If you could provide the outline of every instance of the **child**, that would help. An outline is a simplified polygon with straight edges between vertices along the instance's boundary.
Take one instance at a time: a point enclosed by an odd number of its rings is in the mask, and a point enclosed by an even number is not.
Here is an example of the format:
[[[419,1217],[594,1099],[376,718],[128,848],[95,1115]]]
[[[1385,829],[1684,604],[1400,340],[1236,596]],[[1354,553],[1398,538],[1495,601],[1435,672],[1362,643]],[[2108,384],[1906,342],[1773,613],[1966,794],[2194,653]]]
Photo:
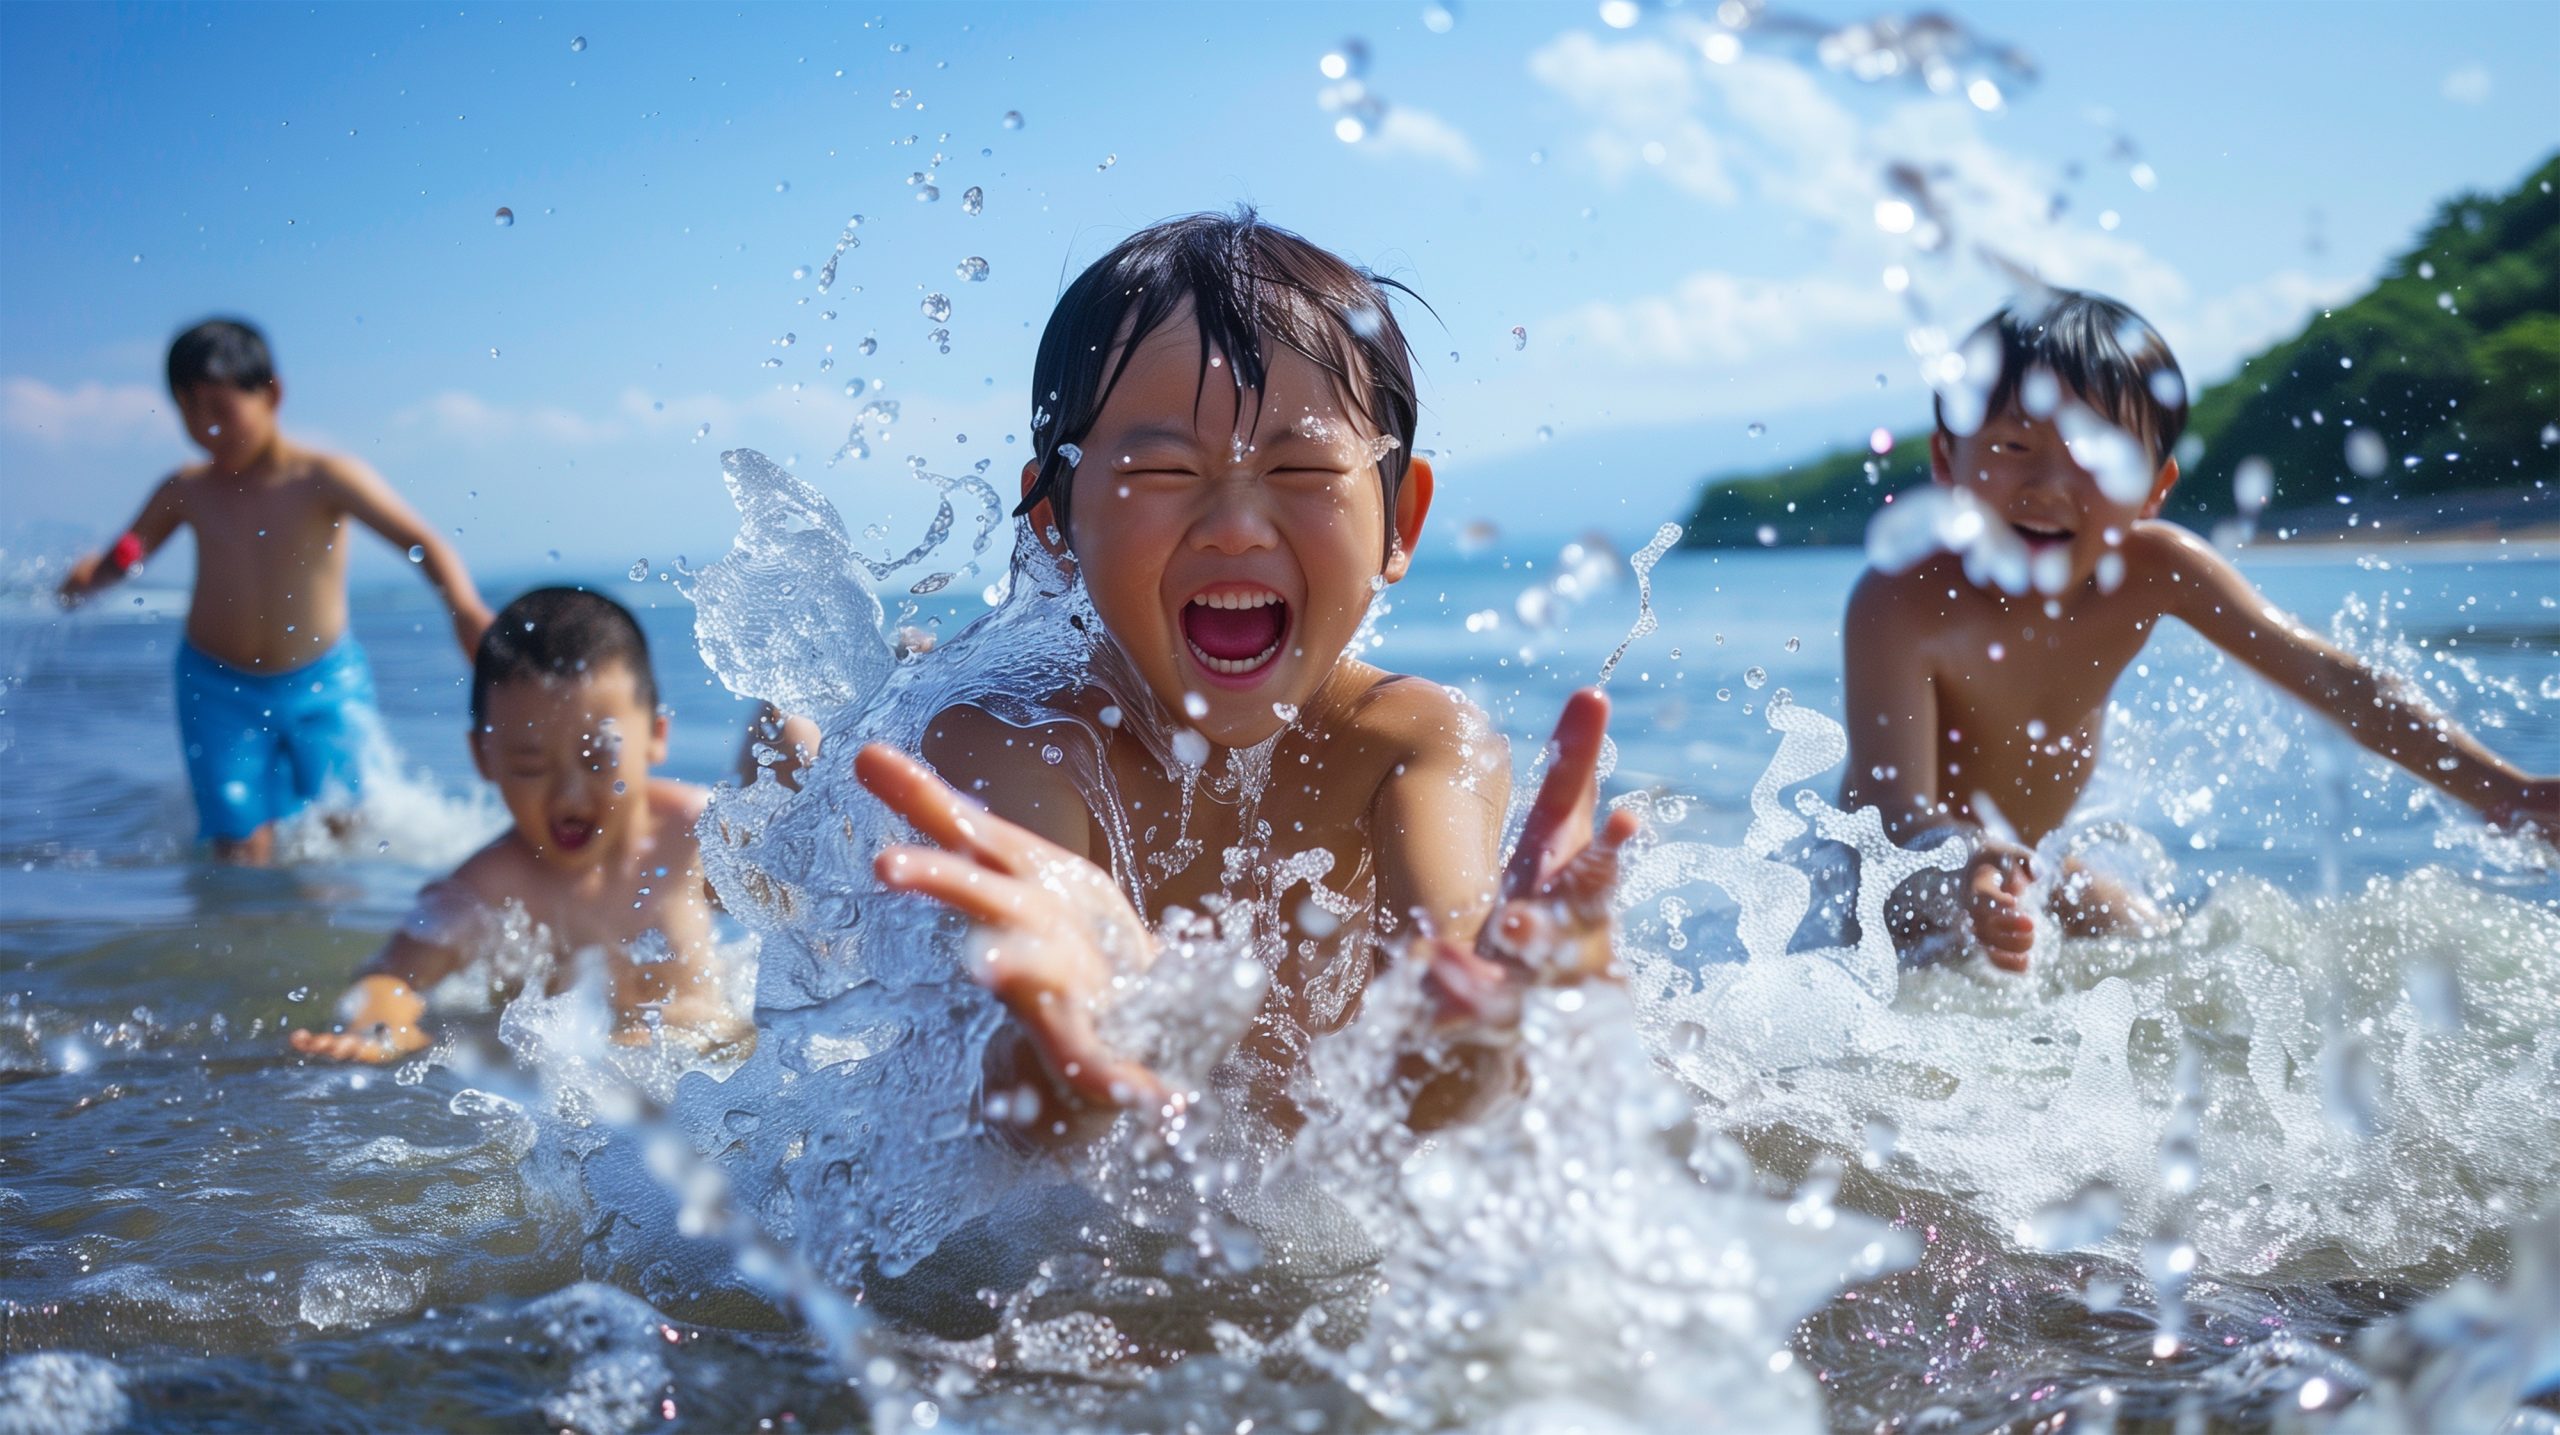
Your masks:
[[[1268,996],[1236,1059],[1259,1110],[1286,1131],[1297,1123],[1284,1091],[1309,1038],[1348,1022],[1374,969],[1405,953],[1431,963],[1427,984],[1462,1039],[1416,1040],[1409,1094],[1412,1121],[1424,1128],[1461,1117],[1501,1092],[1521,986],[1606,970],[1617,850],[1637,824],[1622,812],[1590,841],[1606,703],[1578,693],[1559,724],[1554,762],[1507,872],[1499,856],[1509,783],[1503,742],[1450,690],[1361,662],[1356,641],[1376,591],[1405,577],[1433,495],[1432,469],[1410,451],[1417,416],[1409,355],[1380,281],[1246,212],[1171,220],[1135,234],[1086,270],[1061,298],[1037,351],[1035,457],[1023,468],[1024,514],[1037,538],[1074,565],[1101,629],[1091,681],[1068,692],[1030,694],[1042,717],[957,706],[934,720],[917,761],[876,743],[855,757],[858,779],[935,845],[889,849],[876,866],[887,886],[947,903],[978,928],[976,973],[1009,1009],[1015,1028],[990,1056],[989,1087],[1027,1138],[1082,1138],[1120,1107],[1160,1108],[1186,1099],[1096,1035],[1097,1002],[1152,961],[1156,928],[1175,908],[1198,914],[1250,903],[1274,955]]]
[[[181,736],[203,834],[225,860],[261,865],[272,856],[275,823],[301,810],[332,784],[351,795],[360,787],[363,751],[375,728],[371,671],[348,626],[346,523],[351,517],[410,554],[447,602],[457,639],[468,654],[490,619],[457,554],[375,474],[354,459],[303,448],[285,438],[276,421],[283,393],[262,334],[243,321],[214,318],[178,335],[167,356],[167,381],[190,435],[209,460],[165,478],[128,529],[108,550],[76,561],[57,591],[66,605],[78,602],[128,576],[183,524],[197,533],[197,573],[176,682]]]
[[[478,644],[471,693],[471,749],[478,771],[498,787],[514,825],[448,877],[425,887],[409,920],[365,967],[340,1003],[340,1023],[330,1032],[294,1031],[293,1049],[316,1056],[380,1063],[430,1044],[421,1023],[432,988],[478,959],[505,964],[503,915],[516,915],[531,932],[532,957],[549,960],[552,989],[566,987],[582,958],[601,952],[624,1039],[645,1040],[654,1022],[724,1039],[735,1034],[711,978],[711,919],[693,831],[707,795],[703,789],[650,775],[665,755],[669,720],[660,709],[644,636],[629,612],[607,598],[573,588],[529,592],[502,611]]]
[[[1849,759],[1841,806],[1879,806],[1889,834],[1915,848],[1957,835],[1974,849],[1955,880],[1915,878],[1893,907],[1897,938],[1908,944],[1937,929],[1967,932],[1999,967],[2023,971],[2036,928],[2027,898],[2037,863],[2029,849],[2065,822],[2093,775],[2108,694],[2163,617],[2175,617],[2297,698],[2338,720],[2358,742],[2501,823],[2529,821],[2560,832],[2560,784],[2523,776],[2389,678],[2317,637],[2273,606],[2203,539],[2156,517],[2179,474],[2172,452],[2187,419],[2184,379],[2164,341],[2139,315],[2104,297],[2056,290],[2049,297],[1995,313],[1965,346],[1972,363],[1998,355],[1979,427],[1954,433],[1942,398],[1931,448],[1933,480],[1980,512],[1987,547],[2024,548],[2010,584],[1974,581],[1994,565],[1941,554],[1900,572],[1869,570],[1850,597],[1844,626]],[[2075,935],[2143,927],[2152,917],[2139,896],[2075,866],[2056,885],[2050,910]]]

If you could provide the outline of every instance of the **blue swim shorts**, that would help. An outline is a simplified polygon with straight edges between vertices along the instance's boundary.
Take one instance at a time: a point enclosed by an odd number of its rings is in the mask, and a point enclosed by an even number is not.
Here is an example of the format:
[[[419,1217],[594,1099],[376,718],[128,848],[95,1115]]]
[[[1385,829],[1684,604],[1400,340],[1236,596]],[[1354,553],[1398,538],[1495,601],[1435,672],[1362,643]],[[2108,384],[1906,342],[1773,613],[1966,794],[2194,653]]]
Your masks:
[[[360,790],[362,759],[379,730],[374,683],[364,652],[350,632],[317,660],[291,671],[268,674],[237,669],[182,641],[176,663],[176,691],[180,734],[203,837],[236,841],[303,809],[327,789],[352,795]]]

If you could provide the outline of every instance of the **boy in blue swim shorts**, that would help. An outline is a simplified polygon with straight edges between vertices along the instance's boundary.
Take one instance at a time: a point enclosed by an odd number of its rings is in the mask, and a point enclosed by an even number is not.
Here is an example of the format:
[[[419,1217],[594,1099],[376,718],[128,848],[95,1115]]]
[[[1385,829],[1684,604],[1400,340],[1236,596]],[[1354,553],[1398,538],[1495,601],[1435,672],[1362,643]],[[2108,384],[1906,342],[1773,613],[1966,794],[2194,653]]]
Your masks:
[[[180,731],[203,834],[225,860],[261,865],[273,856],[274,825],[332,789],[352,794],[360,788],[362,758],[376,728],[371,672],[348,627],[346,533],[351,518],[410,554],[444,598],[464,653],[473,651],[490,617],[457,554],[377,475],[357,460],[301,447],[285,438],[276,421],[284,392],[262,334],[243,321],[214,318],[179,335],[169,350],[166,378],[191,438],[209,457],[164,479],[117,542],[74,563],[58,591],[72,605],[130,575],[182,526],[193,528],[198,549],[195,586],[176,676]]]

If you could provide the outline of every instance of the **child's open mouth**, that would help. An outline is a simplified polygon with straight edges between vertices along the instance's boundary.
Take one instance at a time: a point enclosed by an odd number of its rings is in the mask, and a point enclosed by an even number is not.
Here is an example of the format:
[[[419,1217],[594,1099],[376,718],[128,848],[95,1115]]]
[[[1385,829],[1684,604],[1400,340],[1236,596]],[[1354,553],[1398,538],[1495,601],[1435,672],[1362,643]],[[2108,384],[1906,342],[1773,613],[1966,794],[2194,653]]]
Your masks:
[[[597,830],[596,824],[585,818],[565,817],[552,821],[550,834],[555,849],[566,852],[573,852],[581,849],[593,838]]]
[[[2067,543],[2074,537],[2074,530],[2056,525],[2030,522],[2013,521],[2011,525],[2014,531],[2033,548],[2051,544]]]
[[[1193,658],[1210,675],[1222,678],[1248,680],[1259,675],[1278,657],[1288,629],[1289,608],[1285,599],[1269,589],[1232,589],[1195,595],[1182,611],[1182,627]]]

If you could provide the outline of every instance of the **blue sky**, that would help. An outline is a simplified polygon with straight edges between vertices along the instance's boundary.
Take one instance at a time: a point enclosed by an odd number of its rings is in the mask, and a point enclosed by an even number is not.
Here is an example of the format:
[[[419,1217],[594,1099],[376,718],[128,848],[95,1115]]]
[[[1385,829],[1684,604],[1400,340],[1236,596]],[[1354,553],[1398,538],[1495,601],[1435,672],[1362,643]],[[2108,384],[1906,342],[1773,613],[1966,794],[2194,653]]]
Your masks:
[[[1029,365],[1050,302],[1073,269],[1157,216],[1251,200],[1274,220],[1415,285],[1438,316],[1407,315],[1425,384],[1424,447],[1442,455],[1442,521],[1492,518],[1523,545],[1597,524],[1622,537],[1684,509],[1699,474],[1808,454],[1924,412],[1904,304],[1884,270],[1902,264],[1937,323],[1960,329],[2000,296],[1969,250],[1986,245],[2150,311],[2201,380],[2360,288],[2441,197],[2510,184],[2560,136],[2546,77],[2560,44],[2560,6],[1964,4],[1953,11],[1978,34],[2032,55],[2027,87],[1994,65],[1961,73],[1956,93],[1859,80],[1763,23],[1727,32],[1711,7],[1460,4],[1444,31],[1420,5],[882,7],[0,6],[0,542],[25,554],[120,524],[159,474],[187,456],[157,373],[167,337],[211,312],[247,313],[268,327],[289,387],[287,422],[375,463],[486,569],[522,568],[556,547],[576,560],[665,560],[724,548],[733,527],[717,473],[720,448],[748,445],[797,462],[857,525],[902,509],[909,454],[945,471],[1020,466]],[[1917,164],[1948,200],[1958,239],[1933,255],[1878,226],[1886,166]],[[1357,143],[1338,139],[1319,60],[1356,37],[1381,101]],[[902,418],[871,459],[828,467],[857,406],[845,380],[874,381]],[[862,241],[822,297],[793,270],[825,260],[849,215]],[[937,352],[919,301],[951,298],[950,353]],[[1869,11],[1812,4],[1795,13],[1837,26]],[[1970,103],[1962,79],[1991,78],[1996,109]]]

